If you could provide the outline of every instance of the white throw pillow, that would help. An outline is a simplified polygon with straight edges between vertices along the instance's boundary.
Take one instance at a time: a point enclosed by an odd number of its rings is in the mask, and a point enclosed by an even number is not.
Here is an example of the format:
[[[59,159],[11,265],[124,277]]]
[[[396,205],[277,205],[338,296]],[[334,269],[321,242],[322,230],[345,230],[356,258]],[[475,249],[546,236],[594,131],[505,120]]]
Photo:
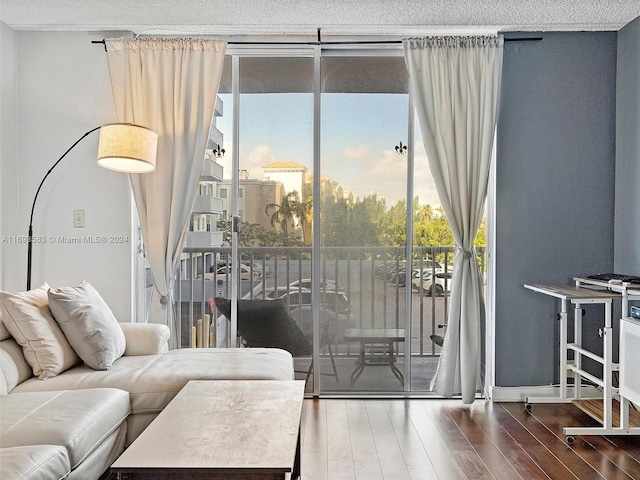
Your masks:
[[[53,377],[79,363],[80,359],[70,345],[65,336],[53,317],[48,305],[47,291],[49,287],[46,283],[41,286],[29,291],[16,293],[0,292],[0,301],[3,321],[7,329],[22,348],[25,358],[31,367],[35,376],[41,379]]]
[[[124,354],[126,343],[124,334],[111,310],[93,286],[83,280],[78,286],[50,289],[48,293],[49,305],[55,319],[80,358],[90,367],[97,370],[107,370],[111,367],[112,363]]]

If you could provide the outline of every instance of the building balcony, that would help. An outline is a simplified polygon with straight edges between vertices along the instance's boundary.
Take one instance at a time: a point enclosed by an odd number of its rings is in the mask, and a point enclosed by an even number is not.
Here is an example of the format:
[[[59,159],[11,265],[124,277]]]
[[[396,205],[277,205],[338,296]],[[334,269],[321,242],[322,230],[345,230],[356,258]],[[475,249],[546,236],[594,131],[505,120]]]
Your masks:
[[[200,180],[207,181],[214,181],[218,182],[223,180],[223,167],[212,159],[208,158],[205,158],[203,165],[202,171],[200,176]]]
[[[196,195],[192,212],[196,214],[221,214],[223,211],[223,203],[221,199],[208,195]]]
[[[211,248],[220,247],[223,242],[223,232],[197,231],[188,231],[185,242],[184,248]]]
[[[215,117],[219,117],[223,116],[223,103],[222,99],[218,96],[216,96],[216,101],[214,107],[214,115]]]
[[[209,132],[209,137],[207,147],[207,149],[214,149],[219,146],[223,146],[223,134],[216,127],[212,125]]]

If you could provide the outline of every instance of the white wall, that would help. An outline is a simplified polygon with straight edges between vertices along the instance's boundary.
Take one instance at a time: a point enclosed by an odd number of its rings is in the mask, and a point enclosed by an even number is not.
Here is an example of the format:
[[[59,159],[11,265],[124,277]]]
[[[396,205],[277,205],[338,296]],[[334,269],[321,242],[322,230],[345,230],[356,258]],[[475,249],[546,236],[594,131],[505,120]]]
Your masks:
[[[16,32],[0,21],[0,128],[2,133],[0,140],[0,193],[0,238],[16,232],[17,216],[14,202],[5,201],[5,197],[10,198],[17,198],[17,185],[16,178],[17,174],[16,115],[16,98],[15,94],[17,85],[16,76]],[[17,280],[14,275],[9,275],[9,269],[16,270],[18,257],[16,245],[5,241],[0,244],[0,290],[15,290],[17,286]]]
[[[14,210],[17,214],[17,226],[3,217],[3,235],[26,236],[33,197],[40,181],[51,166],[76,140],[93,127],[115,121],[116,117],[110,82],[107,58],[104,47],[90,43],[111,35],[78,32],[60,33],[19,31],[11,34],[15,39],[17,66],[16,121],[15,136],[18,154],[15,158],[3,148],[1,161],[3,172],[18,167],[14,188],[2,192],[3,210]],[[45,281],[54,287],[76,284],[84,278],[96,287],[120,321],[130,321],[132,316],[132,253],[135,239],[131,238],[131,197],[127,176],[98,167],[95,160],[97,149],[98,131],[86,138],[63,160],[46,181],[40,193],[34,215],[34,237],[44,239],[45,243],[34,243],[32,288]],[[26,244],[10,245],[17,257],[18,262],[4,262],[2,269],[5,287],[24,291],[26,284]],[[85,210],[86,228],[73,228],[73,210]],[[84,243],[87,237],[107,237],[107,243]],[[125,238],[124,243],[109,243],[109,237]],[[62,236],[82,243],[63,243]],[[5,138],[5,119],[3,114],[2,132]]]

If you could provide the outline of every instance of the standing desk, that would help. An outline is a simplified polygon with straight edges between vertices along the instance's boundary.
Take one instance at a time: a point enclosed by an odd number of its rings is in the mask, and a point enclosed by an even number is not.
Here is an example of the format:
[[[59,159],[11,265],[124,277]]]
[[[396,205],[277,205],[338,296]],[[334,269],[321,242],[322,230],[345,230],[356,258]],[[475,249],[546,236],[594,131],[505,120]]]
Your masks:
[[[622,317],[629,317],[628,306],[630,300],[640,300],[640,284],[620,281],[619,282],[598,280],[582,277],[575,277],[572,279],[576,282],[576,286],[585,286],[588,288],[604,290],[608,290],[612,292],[616,292],[621,294],[622,304]]]
[[[560,322],[560,389],[559,396],[547,397],[527,397],[525,408],[530,411],[532,403],[569,403],[582,398],[581,384],[583,377],[603,389],[603,418],[601,427],[565,427],[563,431],[569,444],[573,442],[573,435],[640,435],[640,428],[630,428],[628,420],[628,402],[624,399],[620,403],[620,427],[613,426],[612,409],[614,391],[613,382],[613,371],[618,369],[618,365],[613,363],[612,322],[612,301],[622,297],[621,293],[605,290],[597,290],[582,286],[578,282],[574,285],[552,285],[524,284],[527,289],[560,299],[561,303]],[[604,308],[604,327],[600,329],[603,340],[603,356],[601,357],[587,350],[582,347],[582,307],[586,304],[601,304]],[[603,378],[598,378],[582,369],[582,359],[583,355],[603,365]],[[574,343],[567,343],[568,322],[568,304],[574,304]],[[573,396],[568,396],[567,377],[568,369],[575,373]],[[567,357],[570,351],[574,351],[574,365],[568,365]]]
[[[634,300],[640,300],[640,283],[636,282],[638,277],[627,277],[623,280],[613,280],[609,281],[585,277],[573,277],[577,287],[582,286],[593,289],[597,289],[620,293],[621,297],[621,315],[623,319],[629,317],[629,301]],[[629,400],[620,394],[620,427],[626,429],[629,425]],[[635,365],[626,365],[626,369],[635,367]]]

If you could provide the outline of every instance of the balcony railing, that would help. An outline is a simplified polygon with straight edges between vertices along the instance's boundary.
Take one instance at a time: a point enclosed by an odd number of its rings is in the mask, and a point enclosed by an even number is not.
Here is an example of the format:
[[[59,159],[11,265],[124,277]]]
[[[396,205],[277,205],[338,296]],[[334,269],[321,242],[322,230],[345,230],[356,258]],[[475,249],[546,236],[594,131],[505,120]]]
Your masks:
[[[188,231],[186,235],[185,244],[185,248],[201,248],[210,249],[217,245],[220,245],[223,241],[223,232],[215,231],[217,232],[203,231]]]
[[[210,214],[221,214],[223,211],[223,203],[221,199],[210,195],[196,195],[194,200],[194,204],[192,210],[193,213]]]
[[[408,269],[404,248],[385,248],[334,247],[321,249],[320,274],[320,316],[329,313],[339,322],[339,329],[354,328],[405,328],[410,318],[412,330],[412,356],[438,356],[441,348],[431,340],[431,335],[443,335],[446,324],[454,249],[450,247],[416,247]],[[241,275],[239,294],[240,298],[284,298],[288,302],[294,317],[304,332],[310,333],[310,295],[305,284],[300,288],[300,282],[311,279],[311,247],[239,248],[241,261],[246,267]],[[230,248],[185,248],[176,295],[182,334],[182,347],[191,346],[191,328],[208,313],[208,298],[230,296],[230,275],[217,273],[231,255]],[[478,248],[478,262],[481,273],[485,272],[485,248]],[[219,337],[226,334],[227,328],[218,329],[217,346],[229,344],[231,339]],[[411,289],[411,312],[406,312],[406,289]],[[335,350],[341,354],[352,354],[348,345],[341,350],[339,344]],[[219,323],[226,327],[226,320]]]
[[[203,164],[200,179],[206,181],[222,181],[223,177],[223,168],[221,165],[210,158],[205,158]]]

